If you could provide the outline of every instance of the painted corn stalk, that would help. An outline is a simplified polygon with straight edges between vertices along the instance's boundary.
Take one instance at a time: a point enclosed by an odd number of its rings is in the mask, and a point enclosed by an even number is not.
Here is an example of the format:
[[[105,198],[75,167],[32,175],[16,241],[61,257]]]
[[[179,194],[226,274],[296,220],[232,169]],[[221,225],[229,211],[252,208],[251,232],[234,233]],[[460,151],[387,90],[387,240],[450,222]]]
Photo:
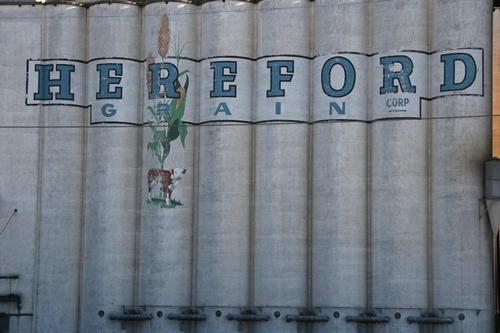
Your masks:
[[[173,198],[173,192],[187,169],[172,166],[168,167],[166,162],[173,144],[181,144],[184,149],[188,132],[186,124],[183,120],[185,110],[187,91],[189,84],[189,71],[180,69],[181,57],[185,43],[182,47],[179,39],[171,45],[171,36],[168,15],[162,15],[158,37],[158,55],[156,62],[165,63],[168,59],[167,55],[171,47],[175,56],[176,65],[180,72],[175,87],[181,97],[169,100],[164,93],[152,105],[147,107],[148,125],[152,132],[151,140],[147,145],[147,150],[151,152],[158,164],[158,168],[149,169],[147,176],[149,197],[148,203],[164,208],[173,208],[182,205],[181,201]],[[146,64],[155,63],[154,58],[151,54]],[[151,78],[148,70],[147,80],[149,85]]]

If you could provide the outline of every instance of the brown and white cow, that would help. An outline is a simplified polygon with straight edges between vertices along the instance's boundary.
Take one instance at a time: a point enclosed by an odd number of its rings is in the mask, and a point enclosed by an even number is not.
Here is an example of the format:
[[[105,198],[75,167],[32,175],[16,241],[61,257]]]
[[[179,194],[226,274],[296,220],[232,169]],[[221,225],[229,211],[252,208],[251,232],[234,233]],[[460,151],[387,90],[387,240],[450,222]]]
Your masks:
[[[154,187],[158,185],[161,193],[163,193],[165,200],[166,205],[170,207],[172,197],[172,193],[178,183],[182,177],[186,173],[186,169],[178,168],[172,169],[150,169],[147,176],[148,180],[148,185],[149,197],[151,201],[151,192]]]

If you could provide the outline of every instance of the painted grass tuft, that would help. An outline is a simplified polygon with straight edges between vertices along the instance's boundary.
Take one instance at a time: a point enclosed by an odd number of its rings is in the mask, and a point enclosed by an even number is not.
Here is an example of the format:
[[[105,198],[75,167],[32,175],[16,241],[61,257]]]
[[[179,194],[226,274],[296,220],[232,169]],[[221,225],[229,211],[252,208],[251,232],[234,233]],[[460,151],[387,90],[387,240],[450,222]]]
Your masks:
[[[174,208],[178,206],[182,206],[183,205],[180,201],[175,199],[171,199],[171,201],[170,205],[168,205],[166,204],[164,199],[154,198],[150,199],[148,199],[147,202],[149,204],[158,206],[161,208]]]

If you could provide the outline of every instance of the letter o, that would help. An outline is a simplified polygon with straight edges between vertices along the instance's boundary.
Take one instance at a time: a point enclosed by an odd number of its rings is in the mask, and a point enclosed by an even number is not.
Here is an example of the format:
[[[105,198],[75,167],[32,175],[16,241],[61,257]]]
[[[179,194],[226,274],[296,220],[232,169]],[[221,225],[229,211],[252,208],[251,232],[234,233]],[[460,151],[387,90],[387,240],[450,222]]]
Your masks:
[[[321,74],[322,84],[323,90],[325,94],[331,97],[344,97],[352,92],[355,84],[356,78],[356,74],[355,69],[353,65],[349,59],[340,56],[336,56],[331,58],[327,60],[323,66]],[[331,79],[331,72],[334,66],[338,65],[342,67],[344,71],[344,83],[341,89],[334,89],[331,84],[330,77]]]

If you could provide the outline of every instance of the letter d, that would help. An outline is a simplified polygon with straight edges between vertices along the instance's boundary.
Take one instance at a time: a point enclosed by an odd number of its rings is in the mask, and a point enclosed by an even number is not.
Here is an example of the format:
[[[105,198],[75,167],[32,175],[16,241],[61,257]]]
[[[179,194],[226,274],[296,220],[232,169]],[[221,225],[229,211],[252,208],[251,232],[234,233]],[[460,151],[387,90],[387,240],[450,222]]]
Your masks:
[[[444,54],[440,56],[441,63],[444,63],[444,83],[440,85],[440,91],[442,92],[464,90],[470,87],[474,82],[476,77],[476,73],[477,67],[474,58],[470,54],[462,53],[453,53],[449,54]],[[456,62],[461,62],[465,67],[465,74],[461,82],[456,82]]]

